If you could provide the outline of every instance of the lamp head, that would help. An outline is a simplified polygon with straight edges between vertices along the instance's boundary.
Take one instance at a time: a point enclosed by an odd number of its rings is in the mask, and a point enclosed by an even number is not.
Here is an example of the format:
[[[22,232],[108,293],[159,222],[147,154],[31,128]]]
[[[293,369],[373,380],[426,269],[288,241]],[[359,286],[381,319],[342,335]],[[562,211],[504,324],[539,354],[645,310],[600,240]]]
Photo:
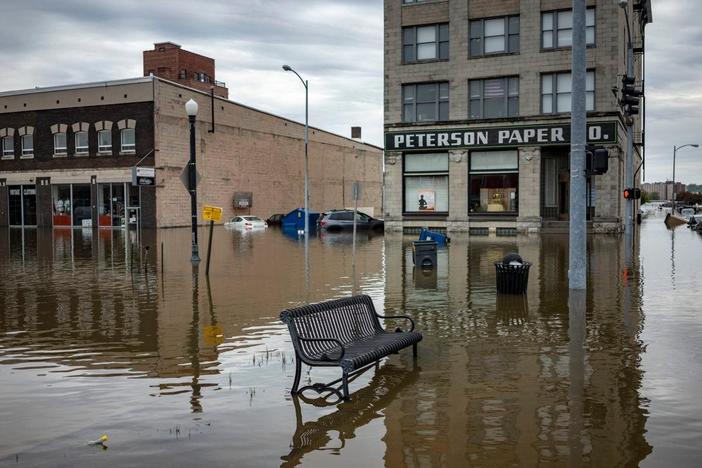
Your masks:
[[[698,148],[699,146],[699,144],[691,144],[692,147]]]
[[[292,68],[288,65],[283,65],[282,67],[284,71],[292,71]]]
[[[192,99],[188,100],[185,105],[186,114],[189,116],[196,116],[198,111],[198,105],[196,101]]]
[[[619,7],[623,9],[627,7],[628,5],[628,0],[618,0],[618,3]]]

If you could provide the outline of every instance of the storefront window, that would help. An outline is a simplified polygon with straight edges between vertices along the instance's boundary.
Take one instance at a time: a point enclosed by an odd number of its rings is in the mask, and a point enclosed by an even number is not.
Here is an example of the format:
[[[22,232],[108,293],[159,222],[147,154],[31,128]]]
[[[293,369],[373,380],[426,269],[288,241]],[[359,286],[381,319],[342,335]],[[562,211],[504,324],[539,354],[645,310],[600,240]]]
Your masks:
[[[448,153],[423,153],[421,154],[404,154],[404,168],[405,212],[412,213],[448,213]]]
[[[52,185],[53,224],[55,226],[71,226],[71,192],[70,185]]]
[[[125,208],[124,183],[113,183],[111,184],[99,184],[98,189],[98,222],[100,227],[119,227],[125,225]]]
[[[516,214],[518,210],[518,151],[486,151],[484,152],[471,152],[470,163],[469,198],[469,210],[470,214],[483,213],[489,213],[493,214],[502,213]]]
[[[92,225],[91,202],[91,192],[90,185],[86,184],[74,184],[72,187],[72,203],[71,203],[73,218],[73,226],[83,226],[88,227]]]

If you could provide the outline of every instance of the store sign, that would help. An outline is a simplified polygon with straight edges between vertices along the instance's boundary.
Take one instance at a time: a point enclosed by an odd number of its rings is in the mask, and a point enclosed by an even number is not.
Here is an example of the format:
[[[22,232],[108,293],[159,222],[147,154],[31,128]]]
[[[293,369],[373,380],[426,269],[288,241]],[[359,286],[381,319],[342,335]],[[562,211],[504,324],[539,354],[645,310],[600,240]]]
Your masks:
[[[142,167],[136,166],[132,168],[132,185],[137,186],[151,186],[155,185],[155,168],[151,167]]]
[[[570,125],[565,123],[560,125],[542,125],[528,126],[494,127],[478,129],[460,129],[390,132],[385,134],[385,151],[420,150],[428,150],[464,148],[499,147],[561,145],[566,145],[570,143]],[[588,143],[597,144],[616,143],[616,122],[606,122],[604,123],[591,123],[587,125],[587,133]]]
[[[203,208],[203,219],[206,221],[211,221],[216,222],[221,220],[223,209],[220,207],[209,206],[205,205]]]
[[[233,203],[235,209],[246,209],[252,207],[252,192],[234,192]]]

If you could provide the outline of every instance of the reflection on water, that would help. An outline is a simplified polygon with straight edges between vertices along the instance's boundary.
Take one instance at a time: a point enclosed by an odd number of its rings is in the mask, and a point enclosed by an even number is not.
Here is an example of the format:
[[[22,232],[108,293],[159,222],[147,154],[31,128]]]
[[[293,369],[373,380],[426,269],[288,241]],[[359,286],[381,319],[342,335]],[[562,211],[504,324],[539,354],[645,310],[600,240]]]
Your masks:
[[[1,463],[54,466],[57,455],[69,465],[143,465],[146,459],[169,463],[251,466],[321,466],[340,465],[394,466],[612,465],[665,464],[656,449],[684,464],[699,459],[700,409],[691,402],[700,384],[699,373],[676,375],[680,391],[665,382],[673,373],[658,356],[672,356],[699,370],[699,364],[675,353],[678,338],[699,330],[693,311],[700,280],[690,274],[694,264],[673,251],[672,235],[654,216],[644,222],[630,269],[620,237],[596,236],[589,241],[589,291],[581,296],[567,295],[567,236],[454,237],[449,248],[439,250],[437,269],[426,271],[413,268],[410,237],[361,235],[354,246],[349,234],[324,234],[308,242],[274,229],[258,231],[215,230],[210,278],[190,266],[188,230],[144,231],[140,246],[132,230],[0,230],[0,377]],[[367,293],[385,315],[409,314],[424,335],[415,369],[408,352],[393,356],[352,383],[352,401],[319,406],[288,395],[294,372],[294,353],[278,311],[297,305],[356,293]],[[494,262],[513,250],[532,263],[527,296],[496,296]],[[678,229],[675,250],[700,249],[702,236]],[[317,368],[303,372],[303,383],[336,379],[338,370]],[[84,445],[104,432],[110,435],[110,449],[99,453]],[[669,288],[677,288],[675,315],[660,313]],[[690,356],[699,355],[701,345],[689,342]]]

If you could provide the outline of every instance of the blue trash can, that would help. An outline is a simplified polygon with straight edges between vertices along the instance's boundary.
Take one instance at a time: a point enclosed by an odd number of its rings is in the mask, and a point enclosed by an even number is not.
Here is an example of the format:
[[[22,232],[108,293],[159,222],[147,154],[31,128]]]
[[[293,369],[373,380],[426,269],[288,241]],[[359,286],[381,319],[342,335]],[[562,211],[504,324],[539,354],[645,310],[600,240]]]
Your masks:
[[[445,247],[450,240],[446,235],[437,232],[431,231],[425,228],[422,228],[419,235],[419,241],[425,241],[430,240],[435,241],[438,247]]]

